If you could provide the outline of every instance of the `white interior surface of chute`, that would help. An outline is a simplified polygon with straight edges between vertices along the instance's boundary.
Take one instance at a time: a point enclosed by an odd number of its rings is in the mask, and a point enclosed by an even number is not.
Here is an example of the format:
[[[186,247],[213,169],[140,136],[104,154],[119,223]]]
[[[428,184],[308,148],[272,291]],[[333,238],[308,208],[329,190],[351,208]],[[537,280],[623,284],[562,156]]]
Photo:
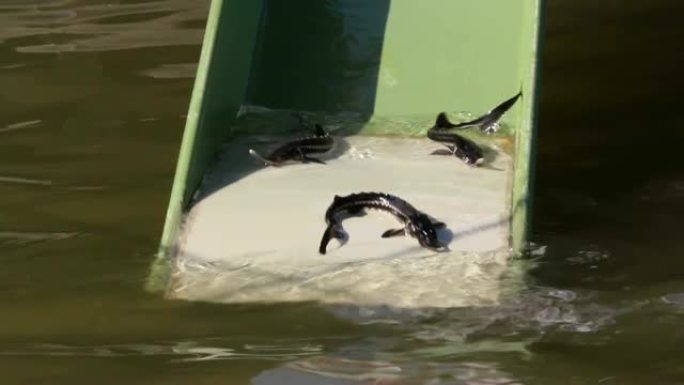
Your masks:
[[[509,198],[512,158],[501,151],[484,167],[472,168],[453,156],[430,155],[440,144],[423,139],[352,136],[344,138],[344,148],[326,159],[327,165],[294,163],[279,167],[263,167],[248,155],[248,148],[255,144],[245,139],[228,143],[218,163],[205,179],[201,192],[202,197],[191,209],[183,226],[173,264],[173,278],[167,295],[174,298],[230,303],[301,301],[406,307],[447,307],[496,304],[499,294],[499,279],[509,260]],[[346,218],[342,223],[350,238],[344,246],[332,239],[326,255],[318,254],[318,246],[325,227],[324,214],[334,196],[366,191],[390,193],[408,201],[418,209],[447,224],[448,228],[439,234],[451,251],[439,253],[420,247],[416,239],[409,237],[380,238],[385,229],[402,227],[397,219],[381,211],[367,210],[365,215]],[[235,164],[250,165],[249,173]]]

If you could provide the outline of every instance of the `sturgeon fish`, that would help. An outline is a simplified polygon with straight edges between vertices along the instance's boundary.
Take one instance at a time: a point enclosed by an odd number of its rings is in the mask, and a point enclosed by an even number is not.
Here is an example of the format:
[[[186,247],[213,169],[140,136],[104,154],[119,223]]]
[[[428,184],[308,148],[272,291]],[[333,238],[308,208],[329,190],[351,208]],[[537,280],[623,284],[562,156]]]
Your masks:
[[[436,230],[447,226],[442,222],[435,222],[426,214],[420,211],[404,200],[396,196],[385,193],[369,192],[363,192],[342,196],[335,195],[333,201],[325,213],[325,218],[327,225],[322,237],[319,247],[319,254],[325,254],[328,243],[332,237],[341,241],[346,238],[340,215],[345,212],[353,215],[361,212],[366,209],[382,210],[391,214],[404,224],[404,227],[396,229],[389,229],[382,234],[382,238],[406,235],[416,238],[421,246],[435,250],[446,250],[445,246],[440,244]]]
[[[444,144],[453,155],[470,165],[478,166],[483,163],[484,159],[483,152],[477,144],[470,140],[460,135],[445,130],[451,127],[446,117],[446,114],[442,112],[438,116],[434,126],[428,130],[427,135],[429,139]]]
[[[458,128],[463,129],[471,127],[478,127],[483,132],[487,134],[491,134],[497,131],[499,127],[499,120],[517,101],[522,95],[522,90],[519,93],[501,103],[483,115],[473,120],[456,124],[451,123],[448,119],[445,114],[441,123],[443,128]]]
[[[315,134],[309,137],[297,139],[286,143],[277,148],[268,155],[264,156],[261,155],[253,149],[249,149],[249,154],[256,159],[263,162],[268,166],[279,166],[288,161],[298,161],[304,163],[314,162],[316,163],[325,164],[325,161],[309,156],[313,154],[321,154],[329,152],[334,147],[334,138],[327,133],[319,124],[315,124]]]

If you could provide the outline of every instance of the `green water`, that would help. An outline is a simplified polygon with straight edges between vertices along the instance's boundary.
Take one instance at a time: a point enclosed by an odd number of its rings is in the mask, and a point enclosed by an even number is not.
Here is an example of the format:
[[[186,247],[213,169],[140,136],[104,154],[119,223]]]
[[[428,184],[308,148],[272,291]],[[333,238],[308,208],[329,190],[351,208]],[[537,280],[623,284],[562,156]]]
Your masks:
[[[208,3],[188,0],[32,2],[0,1],[0,305],[0,371],[3,384],[438,384],[679,384],[684,383],[684,249],[681,226],[684,215],[684,178],[680,156],[684,123],[679,112],[683,32],[679,22],[684,5],[674,0],[640,2],[548,0],[545,42],[533,240],[544,248],[524,263],[530,264],[524,291],[500,308],[382,314],[383,323],[363,309],[322,307],[312,304],[234,306],[168,302],[141,289],[159,238]]]

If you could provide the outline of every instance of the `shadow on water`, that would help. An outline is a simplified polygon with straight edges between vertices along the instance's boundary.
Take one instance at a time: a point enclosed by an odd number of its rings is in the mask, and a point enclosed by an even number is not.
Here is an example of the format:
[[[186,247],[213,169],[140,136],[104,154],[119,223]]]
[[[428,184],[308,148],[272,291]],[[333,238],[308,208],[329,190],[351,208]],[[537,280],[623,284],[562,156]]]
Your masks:
[[[544,75],[541,93],[539,143],[534,224],[536,241],[548,245],[546,262],[533,272],[535,278],[551,284],[596,285],[603,287],[623,287],[635,279],[662,282],[682,268],[680,224],[684,208],[681,191],[684,169],[680,154],[684,136],[684,122],[679,111],[684,80],[681,74],[683,31],[677,19],[684,9],[680,1],[660,0],[650,5],[638,4],[549,1],[543,51]]]

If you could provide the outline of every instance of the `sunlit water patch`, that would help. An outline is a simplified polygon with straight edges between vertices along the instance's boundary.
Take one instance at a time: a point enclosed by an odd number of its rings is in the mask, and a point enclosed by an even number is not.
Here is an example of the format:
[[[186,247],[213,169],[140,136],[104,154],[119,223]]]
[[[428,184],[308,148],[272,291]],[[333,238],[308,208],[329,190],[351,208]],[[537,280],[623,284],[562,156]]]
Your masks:
[[[10,184],[29,185],[36,185],[49,186],[53,184],[53,181],[45,179],[30,178],[13,176],[0,176],[0,183]]]
[[[78,236],[80,233],[72,232],[31,232],[9,231],[0,231],[0,246],[21,246],[39,242],[64,240]]]
[[[251,380],[252,385],[265,385],[288,384],[313,385],[325,384],[336,385],[397,385],[426,384],[435,385],[450,384],[473,385],[515,385],[521,383],[494,364],[473,362],[450,364],[436,362],[426,363],[406,361],[358,360],[332,356],[327,356],[297,361],[272,369],[262,372]]]
[[[242,359],[273,360],[291,360],[320,353],[321,347],[313,343],[295,341],[271,345],[251,344],[247,343],[237,344],[230,340],[214,339],[200,340],[164,341],[155,343],[84,345],[74,345],[42,343],[3,348],[0,352],[0,356],[34,356],[115,357],[134,357],[151,356],[168,357],[170,361],[183,362],[189,362],[213,360]]]
[[[208,1],[165,0],[133,2],[100,2],[56,1],[28,2],[0,4],[0,42],[22,39],[27,43],[16,45],[16,51],[23,53],[48,53],[94,51],[105,51],[175,45],[195,45],[201,39],[203,23],[195,23],[206,19]]]
[[[15,131],[35,126],[42,124],[42,120],[30,120],[28,121],[23,121],[10,124],[9,124],[4,127],[0,127],[0,133],[3,133]]]

